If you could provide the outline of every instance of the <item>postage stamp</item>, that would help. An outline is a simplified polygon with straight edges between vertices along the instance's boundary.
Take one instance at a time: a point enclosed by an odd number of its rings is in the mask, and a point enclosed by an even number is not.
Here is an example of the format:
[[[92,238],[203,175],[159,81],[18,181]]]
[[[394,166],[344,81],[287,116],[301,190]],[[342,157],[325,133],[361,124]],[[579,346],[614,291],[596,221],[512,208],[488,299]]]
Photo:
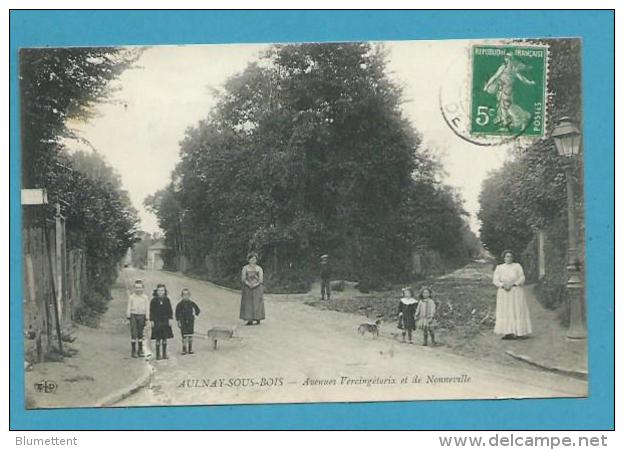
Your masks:
[[[471,119],[471,133],[475,135],[539,137],[544,135],[545,109],[545,95],[547,79],[547,48],[538,46],[510,46],[475,45],[472,49]]]

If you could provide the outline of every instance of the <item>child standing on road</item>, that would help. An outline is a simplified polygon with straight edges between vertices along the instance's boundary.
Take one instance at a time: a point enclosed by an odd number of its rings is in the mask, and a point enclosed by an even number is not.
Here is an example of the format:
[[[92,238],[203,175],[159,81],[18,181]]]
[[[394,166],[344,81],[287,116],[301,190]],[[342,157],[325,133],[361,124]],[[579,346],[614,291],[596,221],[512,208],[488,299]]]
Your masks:
[[[192,336],[194,332],[194,324],[195,316],[200,314],[200,310],[196,303],[191,300],[191,292],[187,287],[181,290],[181,300],[177,305],[175,311],[175,317],[182,334],[182,355],[193,354],[192,345]]]
[[[134,291],[129,294],[127,306],[126,315],[130,325],[131,343],[131,358],[144,357],[143,347],[144,329],[146,324],[146,320],[149,320],[149,314],[148,297],[145,295],[143,281],[137,278],[134,283]],[[137,351],[137,342],[138,344],[138,354]]]
[[[167,339],[173,338],[173,333],[171,327],[171,323],[173,318],[173,314],[171,304],[167,294],[166,286],[163,284],[158,284],[150,304],[150,317],[152,325],[152,333],[151,338],[156,341],[156,360],[167,359]],[[161,345],[162,347],[162,359],[161,356]]]
[[[412,344],[412,332],[416,329],[415,320],[415,314],[418,303],[418,301],[413,298],[413,292],[411,287],[406,287],[402,289],[402,297],[400,300],[398,310],[398,328],[402,330],[402,340],[405,344],[407,334],[410,344]]]
[[[419,300],[420,300],[416,309],[416,325],[418,329],[423,330],[423,345],[428,346],[428,335],[430,335],[432,344],[434,347],[436,344],[434,332],[436,304],[432,298],[432,293],[431,289],[427,287],[423,287],[420,291],[419,296]]]

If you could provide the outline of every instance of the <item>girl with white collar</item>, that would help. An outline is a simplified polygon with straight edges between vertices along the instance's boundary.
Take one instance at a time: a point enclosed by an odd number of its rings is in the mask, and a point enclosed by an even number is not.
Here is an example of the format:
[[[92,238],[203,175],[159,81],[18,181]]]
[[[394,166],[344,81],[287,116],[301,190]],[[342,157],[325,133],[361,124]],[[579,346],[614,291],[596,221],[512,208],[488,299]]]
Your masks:
[[[402,297],[399,302],[398,311],[398,328],[402,330],[402,341],[406,343],[406,333],[410,344],[412,344],[412,332],[416,329],[415,318],[415,314],[418,302],[413,295],[413,291],[411,287],[406,287],[402,289]]]

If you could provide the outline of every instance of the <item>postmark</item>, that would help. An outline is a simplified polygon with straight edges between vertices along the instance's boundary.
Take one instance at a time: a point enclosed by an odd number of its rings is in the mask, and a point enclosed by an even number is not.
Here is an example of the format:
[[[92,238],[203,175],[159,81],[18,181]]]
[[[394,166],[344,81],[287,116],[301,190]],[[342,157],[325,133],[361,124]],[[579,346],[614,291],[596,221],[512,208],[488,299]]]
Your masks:
[[[471,87],[470,131],[472,135],[540,137],[544,135],[545,123],[545,102],[548,50],[545,46],[473,45],[471,51],[472,72]]]

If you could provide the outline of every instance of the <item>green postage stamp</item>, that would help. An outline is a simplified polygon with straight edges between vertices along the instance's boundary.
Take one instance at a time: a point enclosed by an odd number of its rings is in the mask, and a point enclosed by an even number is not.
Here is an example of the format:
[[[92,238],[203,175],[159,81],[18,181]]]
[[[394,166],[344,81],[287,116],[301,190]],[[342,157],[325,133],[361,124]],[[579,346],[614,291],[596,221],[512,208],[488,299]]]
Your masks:
[[[541,137],[544,133],[545,123],[545,102],[548,47],[534,46],[514,46],[474,45],[472,49],[471,121],[471,133],[477,135]]]

